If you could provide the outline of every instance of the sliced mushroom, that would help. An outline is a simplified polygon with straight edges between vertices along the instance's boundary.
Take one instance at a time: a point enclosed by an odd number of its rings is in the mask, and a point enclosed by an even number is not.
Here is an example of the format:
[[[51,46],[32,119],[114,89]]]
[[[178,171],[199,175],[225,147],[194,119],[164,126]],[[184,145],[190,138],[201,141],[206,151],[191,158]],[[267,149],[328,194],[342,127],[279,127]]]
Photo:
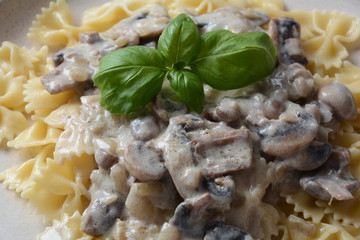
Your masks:
[[[302,65],[298,63],[294,63],[287,66],[284,71],[284,77],[283,75],[284,80],[281,82],[284,84],[283,89],[284,87],[287,91],[289,99],[295,101],[300,99],[311,98],[312,95],[315,89],[315,82],[310,71],[308,70]]]
[[[162,90],[157,96],[153,104],[152,103],[152,108],[159,118],[167,122],[170,118],[186,114],[188,111],[186,104],[178,99],[178,97],[172,92],[168,90]]]
[[[259,128],[258,134],[260,135],[261,139],[261,148],[264,153],[275,156],[283,156],[310,143],[316,136],[318,131],[319,125],[315,117],[309,112],[305,110],[298,109],[296,112],[296,116],[297,120],[292,121],[276,120],[271,120]]]
[[[194,150],[194,154],[195,160],[206,176],[211,177],[221,176],[228,173],[251,167],[253,162],[252,152],[253,154],[253,143],[250,131],[245,128],[240,128],[242,129],[225,132],[206,134],[194,139],[191,143]]]
[[[183,232],[186,236],[191,237],[203,237],[206,230],[206,226],[210,220],[217,216],[215,210],[212,211],[210,207],[214,201],[209,193],[205,193],[197,197],[186,199],[183,203],[179,204],[175,211],[174,215],[171,221],[171,223]]]
[[[355,100],[350,90],[345,86],[339,83],[334,83],[323,86],[319,89],[318,96],[318,100],[330,106],[333,111],[335,115],[342,119],[351,120],[355,120],[357,116],[357,108]]]
[[[135,139],[143,141],[147,141],[151,139],[156,137],[160,132],[160,127],[157,120],[154,116],[150,115],[145,116],[137,118],[131,121],[130,126],[130,128],[131,132]]]
[[[161,140],[159,144],[162,151],[166,166],[170,174],[179,193],[184,199],[192,197],[198,195],[199,191],[198,186],[200,185],[201,177],[201,170],[195,167],[195,163],[193,159],[193,153],[191,147],[190,140],[186,133],[185,126],[175,122],[179,121],[178,117],[170,119],[169,125]]]
[[[80,33],[79,35],[79,39],[80,43],[84,43],[93,44],[102,40],[98,32],[83,32],[85,33]]]
[[[326,201],[339,200],[348,200],[353,198],[353,194],[356,192],[360,185],[360,181],[353,177],[349,171],[348,164],[350,160],[350,156],[349,152],[346,148],[340,147],[335,147],[330,157],[326,163],[314,173],[310,175],[302,177],[300,181],[300,184],[304,191],[305,191],[314,197]]]
[[[225,29],[231,31],[235,33],[240,33],[254,31],[262,31],[264,30],[260,27],[269,21],[269,17],[262,13],[252,10],[247,10],[235,7],[225,7],[216,10],[212,12],[193,17],[194,21],[199,25],[201,30],[203,33],[215,30]]]
[[[205,192],[194,197],[185,199],[185,201],[179,204],[172,219],[172,224],[181,230],[186,236],[195,237],[203,237],[206,231],[208,225],[210,225],[218,217],[220,212],[224,212],[230,209],[230,205],[235,196],[235,185],[231,176],[227,176],[214,179],[204,179],[202,184]]]
[[[312,142],[303,148],[297,150],[293,153],[288,156],[284,157],[281,161],[285,161],[287,166],[293,169],[304,171],[308,171],[316,169],[323,165],[328,159],[332,151],[332,147],[329,143],[323,142],[312,141]]]
[[[52,56],[52,59],[55,67],[59,66],[64,60],[64,52],[62,51],[60,51],[58,52]]]
[[[81,225],[81,230],[87,234],[94,236],[100,236],[104,234],[111,228],[115,221],[120,215],[124,202],[116,196],[107,196],[109,197],[98,198],[94,201],[91,202],[91,203],[83,214],[83,217]]]
[[[144,8],[139,12],[128,18],[121,21],[105,32],[101,33],[101,36],[106,39],[110,39],[115,42],[120,46],[138,45],[141,40],[151,41],[155,38],[159,37],[163,30],[166,26],[170,19],[165,8],[160,5],[156,4],[151,7]]]
[[[110,175],[108,171],[104,171],[100,169],[93,171],[90,177],[92,184],[90,188],[91,200],[90,204],[84,212],[81,225],[81,230],[86,233],[93,236],[100,236],[104,234],[111,228],[115,221],[120,216],[125,200],[121,193],[117,192],[113,179]]]
[[[224,124],[218,123],[212,123],[192,115],[184,115],[176,117],[170,119],[169,126],[158,144],[160,148],[163,152],[163,156],[168,170],[180,195],[185,199],[193,197],[204,191],[203,187],[201,187],[201,181],[204,175],[211,177],[221,176],[227,173],[241,169],[250,167],[252,163],[252,140],[248,130],[244,128],[242,129],[226,132],[224,131],[232,129],[228,127],[224,128]],[[231,152],[235,149],[238,156]],[[211,155],[216,153],[216,158]]]
[[[95,155],[95,161],[97,162],[98,166],[106,170],[109,170],[114,164],[118,162],[119,158],[116,156],[102,149],[96,149],[95,152],[94,157]]]
[[[125,164],[127,169],[132,176],[142,181],[155,181],[161,179],[166,171],[165,165],[162,161],[162,157],[161,153],[149,145],[144,142],[140,141],[135,141],[127,145],[125,152],[124,158],[125,160]]]
[[[233,226],[227,225],[224,223],[218,223],[218,224],[208,230],[204,238],[204,240],[253,240],[253,238],[248,234]]]
[[[99,60],[101,57],[121,47],[129,45],[135,45],[139,44],[141,40],[145,41],[152,41],[159,36],[170,19],[165,9],[159,5],[154,5],[153,7],[145,9],[135,15],[121,21],[105,32],[101,33],[91,32],[80,34],[80,43],[70,48],[61,51],[53,56],[53,60],[56,68],[44,76],[41,81],[45,88],[49,93],[54,94],[78,88],[85,89],[93,86],[92,79],[93,75],[98,68]]]
[[[94,142],[94,146],[95,152],[94,154],[95,160],[99,167],[105,170],[109,170],[112,166],[118,162],[119,158],[119,157],[116,153],[116,149],[117,145],[116,142],[110,139],[106,138],[102,138],[98,137]]]
[[[233,200],[234,200],[235,194],[235,184],[231,176],[224,176],[226,177],[221,177],[214,179],[204,179],[203,182],[203,186],[206,191],[211,194],[211,195],[214,199],[217,202],[211,207],[215,208],[220,209],[223,211],[230,209],[230,205]]]
[[[291,18],[285,17],[278,18],[272,18],[269,24],[269,28],[268,32],[271,37],[275,42],[279,53],[279,59],[280,63],[283,63],[287,65],[291,64],[295,62],[305,65],[307,64],[307,60],[301,47],[300,40],[300,24]]]
[[[230,123],[230,124],[239,120],[240,116],[239,105],[237,101],[233,99],[229,98],[223,98],[215,108],[208,110],[208,115],[210,119],[210,120],[220,122],[218,121],[223,121],[226,123]]]
[[[47,91],[52,94],[55,94],[73,89],[81,86],[84,87],[91,85],[91,78],[94,73],[94,69],[89,66],[91,59],[97,58],[97,54],[93,47],[89,47],[89,44],[80,44],[75,47],[62,52],[58,54],[54,58],[55,65],[56,64],[62,63],[55,68],[55,69],[46,74],[42,77],[41,81]]]

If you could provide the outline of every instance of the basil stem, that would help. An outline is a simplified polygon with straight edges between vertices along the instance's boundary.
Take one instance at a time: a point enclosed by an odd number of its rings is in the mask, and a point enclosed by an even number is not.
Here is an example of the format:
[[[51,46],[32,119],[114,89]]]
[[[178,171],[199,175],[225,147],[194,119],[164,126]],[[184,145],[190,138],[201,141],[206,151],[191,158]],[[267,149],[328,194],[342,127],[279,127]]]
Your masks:
[[[199,80],[198,76],[189,70],[184,69],[179,71],[177,70],[172,70],[168,73],[167,77],[170,82],[170,86],[172,89],[182,101],[186,103],[189,107],[197,112],[201,112],[203,103],[204,95],[203,83]]]

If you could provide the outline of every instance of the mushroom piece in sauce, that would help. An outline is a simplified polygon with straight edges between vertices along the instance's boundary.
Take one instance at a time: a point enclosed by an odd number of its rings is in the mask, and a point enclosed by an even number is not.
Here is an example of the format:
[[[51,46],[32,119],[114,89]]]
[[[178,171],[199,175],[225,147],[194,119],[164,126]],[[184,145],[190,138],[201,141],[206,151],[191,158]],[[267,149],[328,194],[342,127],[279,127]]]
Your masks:
[[[162,178],[166,171],[164,163],[162,161],[162,157],[161,152],[152,147],[152,146],[141,141],[135,141],[127,145],[124,157],[125,161],[125,165],[130,174],[137,179],[144,181],[154,181],[158,180]]]
[[[302,49],[300,41],[300,24],[292,18],[284,17],[278,18],[272,18],[269,24],[268,32],[271,37],[275,42],[279,53],[279,62],[288,65],[296,62],[306,66],[307,60]]]
[[[316,198],[326,201],[339,200],[347,200],[352,199],[355,192],[359,187],[360,183],[357,179],[352,176],[349,170],[348,165],[350,160],[350,156],[349,152],[346,148],[340,147],[336,147],[333,151],[330,157],[326,163],[314,173],[308,176],[301,177],[300,184],[304,191],[305,191]]]
[[[228,225],[224,223],[218,223],[213,227],[208,230],[204,238],[204,240],[253,240],[253,238],[248,234],[242,231],[238,228]]]
[[[113,180],[110,174],[101,170],[96,170],[92,172],[91,177],[92,184],[90,189],[91,197],[91,201],[89,205],[85,211],[84,210],[81,226],[81,230],[86,233],[93,236],[100,236],[106,233],[114,224],[116,219],[120,217],[123,206],[124,206],[125,200],[124,196],[120,193],[117,190]]]
[[[62,50],[56,54],[53,58],[56,68],[44,76],[41,81],[45,88],[49,93],[54,94],[78,88],[87,88],[93,86],[92,82],[92,78],[98,67],[100,58],[104,55],[121,47],[139,44],[143,39],[144,43],[158,38],[165,27],[170,20],[166,10],[161,5],[155,5],[151,8],[145,9],[135,15],[121,21],[108,30],[102,33],[93,32],[80,34],[80,43],[70,48]]]
[[[265,31],[260,27],[265,24],[269,21],[269,17],[262,13],[253,10],[237,8],[238,7],[225,7],[216,10],[212,12],[193,17],[194,21],[198,24],[202,33],[208,32],[210,31],[223,29],[228,30],[234,33],[239,33],[259,31]]]
[[[337,116],[341,119],[351,120],[355,120],[357,116],[357,109],[356,105],[355,100],[350,90],[345,86],[339,83],[333,83],[324,86],[319,89],[318,94],[318,100],[330,106],[336,116]]]

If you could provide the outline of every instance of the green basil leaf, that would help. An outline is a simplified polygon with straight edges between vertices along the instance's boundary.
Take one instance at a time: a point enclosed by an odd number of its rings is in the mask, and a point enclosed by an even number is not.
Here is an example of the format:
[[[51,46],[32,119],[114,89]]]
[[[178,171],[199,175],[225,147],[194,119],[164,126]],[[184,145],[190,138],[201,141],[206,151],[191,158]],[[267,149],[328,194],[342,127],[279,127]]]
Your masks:
[[[180,14],[167,25],[160,37],[158,43],[158,49],[171,64],[182,63],[189,64],[198,54],[200,50],[201,42],[201,37],[199,29],[190,17],[184,14]]]
[[[107,110],[113,113],[126,114],[133,113],[142,109],[159,93],[166,73],[165,66],[165,62],[163,57],[157,50],[142,46],[135,46],[117,50],[103,57],[100,62],[99,70],[93,79],[96,86],[98,86],[101,92],[101,105]]]
[[[203,83],[199,79],[194,73],[189,70],[184,69],[179,71],[174,69],[174,70],[169,71],[167,77],[170,81],[170,85],[173,90],[181,100],[185,102],[189,107],[197,112],[201,112],[203,103],[204,95]]]
[[[235,34],[226,30],[217,30],[206,33],[202,37],[202,48],[196,60],[190,65],[192,70],[200,77],[200,79],[212,87],[221,90],[229,90],[243,87],[263,78],[271,74],[275,68],[277,52],[276,48],[268,35],[262,32],[251,32],[240,34]]]

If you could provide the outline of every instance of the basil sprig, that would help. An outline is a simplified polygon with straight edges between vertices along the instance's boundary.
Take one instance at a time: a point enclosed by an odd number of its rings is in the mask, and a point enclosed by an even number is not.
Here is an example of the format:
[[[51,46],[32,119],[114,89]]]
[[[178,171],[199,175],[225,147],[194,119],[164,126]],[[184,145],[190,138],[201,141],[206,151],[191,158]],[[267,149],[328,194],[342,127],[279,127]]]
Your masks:
[[[94,82],[101,92],[101,105],[107,110],[113,113],[124,114],[132,114],[142,109],[160,92],[163,82],[167,78],[170,82],[170,86],[179,98],[195,111],[201,112],[204,97],[203,82],[218,90],[228,90],[243,87],[250,84],[271,74],[275,68],[277,51],[273,43],[266,33],[260,32],[253,32],[237,34],[224,30],[217,30],[201,35],[197,26],[189,16],[182,14],[171,21],[164,30],[158,41],[158,49],[154,49],[143,46],[132,46],[117,50],[101,58],[99,70],[94,77]]]

